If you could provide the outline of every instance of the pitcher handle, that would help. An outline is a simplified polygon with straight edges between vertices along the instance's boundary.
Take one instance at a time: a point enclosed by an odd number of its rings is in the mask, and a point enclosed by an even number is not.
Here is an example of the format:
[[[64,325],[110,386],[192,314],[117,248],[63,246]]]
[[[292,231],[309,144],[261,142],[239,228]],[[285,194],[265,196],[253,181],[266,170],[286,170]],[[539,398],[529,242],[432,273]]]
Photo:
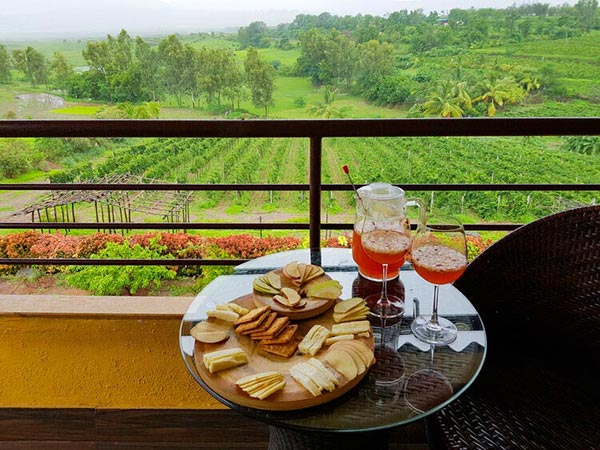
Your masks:
[[[421,199],[417,198],[411,198],[406,200],[406,207],[413,207],[413,206],[417,207],[419,211],[418,214],[418,222],[417,227],[426,225],[426,208],[424,203]]]

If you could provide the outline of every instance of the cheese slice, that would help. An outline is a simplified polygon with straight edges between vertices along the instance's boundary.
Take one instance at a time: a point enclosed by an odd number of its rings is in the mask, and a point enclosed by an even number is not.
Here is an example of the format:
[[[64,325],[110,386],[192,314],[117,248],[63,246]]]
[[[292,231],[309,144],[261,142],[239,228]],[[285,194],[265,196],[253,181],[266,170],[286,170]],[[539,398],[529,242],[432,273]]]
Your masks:
[[[241,348],[232,348],[208,353],[203,355],[203,363],[210,373],[214,373],[223,370],[241,365],[247,363],[248,359],[246,354]]]
[[[348,334],[356,334],[368,331],[370,331],[370,324],[368,320],[359,320],[361,321],[343,322],[345,323],[334,324],[331,331],[333,335]]]

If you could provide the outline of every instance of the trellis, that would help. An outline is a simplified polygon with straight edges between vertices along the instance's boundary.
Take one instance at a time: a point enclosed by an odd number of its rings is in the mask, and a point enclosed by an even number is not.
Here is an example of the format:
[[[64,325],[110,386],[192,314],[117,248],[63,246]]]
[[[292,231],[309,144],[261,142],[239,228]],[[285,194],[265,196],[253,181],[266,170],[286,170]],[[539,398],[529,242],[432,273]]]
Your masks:
[[[187,191],[127,190],[112,191],[100,190],[90,190],[70,191],[52,191],[40,199],[34,204],[13,215],[30,215],[32,222],[59,222],[76,223],[75,205],[83,203],[93,203],[96,221],[99,224],[108,224],[116,222],[133,223],[133,212],[145,215],[159,216],[168,223],[190,223],[190,208],[193,192]],[[83,182],[93,184],[134,184],[138,183],[159,184],[165,184],[165,181],[128,174],[113,174],[91,181]],[[98,231],[116,232],[109,227],[99,227]],[[175,225],[171,231],[178,231]]]

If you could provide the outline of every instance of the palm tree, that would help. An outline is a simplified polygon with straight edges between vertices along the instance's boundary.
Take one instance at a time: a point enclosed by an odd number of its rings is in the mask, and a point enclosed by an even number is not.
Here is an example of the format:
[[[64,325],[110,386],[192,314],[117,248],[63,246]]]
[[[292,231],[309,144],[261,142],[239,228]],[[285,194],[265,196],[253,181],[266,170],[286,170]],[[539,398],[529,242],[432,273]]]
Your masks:
[[[496,105],[502,106],[506,103],[511,104],[517,103],[524,99],[525,95],[524,91],[512,77],[506,77],[499,79],[494,76],[491,76],[484,80],[481,85],[483,93],[473,100],[475,103],[480,101],[488,105],[487,110],[488,116],[494,116],[497,110]]]
[[[450,80],[442,80],[428,96],[427,100],[423,103],[422,107],[424,114],[430,116],[453,117],[460,117],[464,116],[466,112],[472,108],[472,104],[471,97],[467,90],[466,82],[458,82]]]
[[[352,106],[344,106],[339,108],[334,105],[338,89],[330,86],[326,86],[323,93],[324,101],[316,104],[310,105],[307,108],[308,113],[313,116],[317,116],[326,119],[337,117],[343,118],[348,116],[352,109]]]

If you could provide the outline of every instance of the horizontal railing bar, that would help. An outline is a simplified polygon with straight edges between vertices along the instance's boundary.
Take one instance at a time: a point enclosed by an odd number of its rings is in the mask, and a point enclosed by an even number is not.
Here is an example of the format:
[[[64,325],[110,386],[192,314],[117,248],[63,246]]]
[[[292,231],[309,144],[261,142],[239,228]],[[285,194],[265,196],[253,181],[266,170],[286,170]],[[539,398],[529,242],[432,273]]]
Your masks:
[[[249,261],[248,259],[109,259],[59,258],[0,258],[0,264],[19,265],[138,265],[149,266],[153,265],[168,266],[198,266],[202,265],[213,266],[231,265],[234,266]]]
[[[251,223],[247,222],[229,223],[155,223],[151,222],[137,223],[125,223],[121,222],[97,223],[83,222],[79,223],[61,222],[15,222],[11,223],[0,223],[0,229],[79,229],[99,229],[122,230],[134,229],[151,230],[204,230],[288,230],[309,230],[309,223]],[[515,229],[523,224],[474,223],[464,225],[465,230],[479,230],[484,231],[489,230],[498,231]],[[353,223],[322,223],[321,228],[327,230],[353,230]]]
[[[470,224],[463,224],[464,229],[467,231],[511,231],[516,229],[523,225],[522,223],[513,224],[503,223],[474,223]],[[353,224],[343,223],[327,223],[323,222],[320,227],[324,230],[350,230],[354,228]],[[416,229],[416,224],[411,224],[412,230]]]
[[[10,223],[0,223],[0,229],[105,229],[124,230],[128,229],[155,230],[172,230],[176,229],[199,230],[203,229],[212,230],[241,230],[253,229],[260,230],[309,230],[309,223],[229,223],[201,223],[179,222],[162,223],[150,222],[136,223],[116,222],[12,222]]]
[[[67,120],[0,120],[0,137],[283,137],[336,137],[429,136],[527,136],[596,135],[600,134],[600,118],[563,118],[468,118],[446,119],[437,118],[417,119],[356,119],[268,120]]]
[[[138,184],[124,183],[119,184],[105,183],[20,183],[16,184],[0,183],[0,190],[17,191],[21,190],[42,191],[51,190],[55,191],[64,190],[94,191],[96,190],[117,191],[125,190],[132,191],[150,190],[155,191],[292,191],[309,191],[309,184],[184,184],[170,183],[160,184],[142,183]],[[494,184],[394,184],[406,191],[564,191],[593,191],[600,190],[600,184],[583,184],[579,183],[559,184],[504,184],[496,183]],[[353,191],[352,186],[341,184],[322,184],[322,191]],[[360,187],[365,186],[358,184],[355,186]]]

